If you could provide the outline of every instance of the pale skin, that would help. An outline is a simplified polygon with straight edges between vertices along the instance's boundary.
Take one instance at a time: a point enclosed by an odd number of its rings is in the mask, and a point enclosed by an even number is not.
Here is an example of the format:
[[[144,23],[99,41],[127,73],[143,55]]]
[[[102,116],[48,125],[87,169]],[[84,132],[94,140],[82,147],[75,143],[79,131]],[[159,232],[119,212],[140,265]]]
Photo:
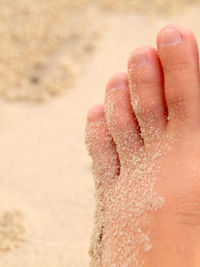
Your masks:
[[[157,49],[147,46],[137,48],[130,56],[128,62],[128,73],[118,73],[111,77],[106,87],[104,104],[96,105],[89,110],[86,129],[89,151],[93,160],[95,181],[101,193],[97,194],[103,204],[102,212],[104,217],[101,235],[101,249],[99,266],[117,266],[176,267],[200,266],[200,74],[197,42],[191,30],[184,26],[176,24],[170,24],[161,29],[157,36]],[[142,162],[144,157],[147,170],[152,166],[153,172],[147,174],[152,186],[153,200],[146,200],[152,193],[142,185],[142,180],[133,175],[133,182],[130,181],[137,165],[132,159],[135,154]],[[134,233],[139,230],[131,222],[140,224],[142,231],[148,234],[149,240],[145,248],[137,240]],[[155,201],[156,208],[144,208],[139,216],[134,218],[136,201],[140,203],[142,198],[150,205]],[[123,230],[129,238],[123,236],[119,238],[120,233],[116,233],[117,229],[122,229],[121,225],[126,225]],[[142,196],[134,196],[134,189],[137,185]],[[126,260],[126,251],[136,256]],[[132,213],[129,217],[130,203],[133,204]],[[110,205],[110,195],[112,195],[112,209]],[[147,190],[147,195],[143,196],[143,190]],[[123,202],[123,209],[119,202],[121,198]],[[155,175],[156,181],[152,182]],[[91,133],[95,133],[95,137]]]

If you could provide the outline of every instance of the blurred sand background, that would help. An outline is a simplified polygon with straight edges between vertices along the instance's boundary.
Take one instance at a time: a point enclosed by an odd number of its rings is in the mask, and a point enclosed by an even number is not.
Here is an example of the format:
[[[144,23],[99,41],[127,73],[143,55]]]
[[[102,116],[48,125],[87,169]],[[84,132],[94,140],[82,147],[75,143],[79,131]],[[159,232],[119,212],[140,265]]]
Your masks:
[[[0,74],[0,146],[1,150],[0,183],[0,267],[82,267],[89,266],[88,247],[93,224],[94,198],[94,190],[92,176],[90,170],[90,162],[84,144],[84,129],[87,110],[92,105],[103,101],[105,83],[112,74],[119,71],[126,71],[127,58],[132,50],[140,45],[149,44],[155,46],[156,32],[167,23],[174,22],[183,22],[192,28],[200,43],[200,1],[138,0],[72,0],[40,0],[30,1],[22,0],[16,1],[6,0],[0,2]]]

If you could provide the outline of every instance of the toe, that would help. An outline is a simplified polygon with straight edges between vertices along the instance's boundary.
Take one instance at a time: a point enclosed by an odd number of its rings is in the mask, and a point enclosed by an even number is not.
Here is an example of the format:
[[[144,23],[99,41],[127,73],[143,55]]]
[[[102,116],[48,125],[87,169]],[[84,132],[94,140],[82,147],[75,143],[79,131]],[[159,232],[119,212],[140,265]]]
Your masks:
[[[164,73],[165,95],[167,104],[169,120],[169,125],[183,125],[184,122],[184,128],[188,128],[185,125],[185,121],[187,121],[187,125],[193,126],[198,124],[200,120],[200,113],[199,109],[200,99],[200,92],[199,88],[200,84],[198,50],[197,44],[194,35],[190,30],[183,26],[173,24],[175,25],[169,25],[163,28],[158,35],[157,40],[158,51]]]
[[[119,153],[120,162],[122,162],[124,158],[128,155],[133,155],[133,152],[138,150],[142,144],[142,140],[140,136],[140,133],[137,121],[132,109],[130,101],[130,96],[128,84],[128,73],[120,73],[113,76],[109,81],[107,85],[105,99],[105,109],[106,117],[108,128],[116,144],[118,155]]]
[[[166,125],[166,106],[164,94],[163,83],[163,75],[162,70],[158,56],[157,52],[154,48],[150,47],[141,47],[137,49],[130,55],[128,63],[129,79],[129,83],[131,99],[132,106],[138,120],[140,127],[142,136],[144,140],[144,143],[152,139],[153,136],[157,136],[159,134],[165,129]]]
[[[93,171],[95,179],[95,183],[98,190],[100,186],[103,191],[108,189],[108,187],[112,184],[116,177],[119,173],[119,168],[120,168],[119,164],[118,155],[116,151],[116,147],[111,136],[108,131],[106,123],[104,109],[104,105],[100,104],[93,107],[89,110],[87,118],[86,131],[86,144],[90,155],[91,155],[93,162]]]

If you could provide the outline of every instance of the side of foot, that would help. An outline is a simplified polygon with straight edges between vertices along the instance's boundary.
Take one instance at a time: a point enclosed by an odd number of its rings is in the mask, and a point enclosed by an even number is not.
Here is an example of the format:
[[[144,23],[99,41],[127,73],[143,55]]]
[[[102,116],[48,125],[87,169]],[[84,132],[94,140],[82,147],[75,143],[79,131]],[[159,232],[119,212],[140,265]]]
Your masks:
[[[177,267],[200,266],[200,158],[200,75],[197,43],[192,32],[182,25],[173,24],[165,26],[157,35],[157,49],[147,46],[136,49],[130,56],[128,62],[128,73],[120,73],[113,76],[107,84],[104,104],[95,106],[89,111],[86,129],[86,141],[89,152],[93,160],[93,170],[95,179],[97,207],[96,214],[96,227],[94,231],[90,253],[92,257],[91,266],[128,266]]]

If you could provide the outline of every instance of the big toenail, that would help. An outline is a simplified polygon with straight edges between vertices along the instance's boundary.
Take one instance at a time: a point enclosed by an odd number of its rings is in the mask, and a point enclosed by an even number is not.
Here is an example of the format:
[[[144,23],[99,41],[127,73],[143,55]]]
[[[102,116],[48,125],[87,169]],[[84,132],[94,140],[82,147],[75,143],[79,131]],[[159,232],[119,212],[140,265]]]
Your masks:
[[[107,88],[108,90],[113,89],[123,89],[127,87],[127,81],[123,75],[120,75],[116,76],[110,79],[110,81],[108,83]]]
[[[166,29],[161,32],[161,46],[165,46],[178,45],[182,40],[180,33],[178,31],[171,29]]]
[[[134,66],[138,67],[142,67],[146,65],[148,61],[148,59],[146,53],[142,52],[136,52],[133,54],[133,58],[132,61]]]

